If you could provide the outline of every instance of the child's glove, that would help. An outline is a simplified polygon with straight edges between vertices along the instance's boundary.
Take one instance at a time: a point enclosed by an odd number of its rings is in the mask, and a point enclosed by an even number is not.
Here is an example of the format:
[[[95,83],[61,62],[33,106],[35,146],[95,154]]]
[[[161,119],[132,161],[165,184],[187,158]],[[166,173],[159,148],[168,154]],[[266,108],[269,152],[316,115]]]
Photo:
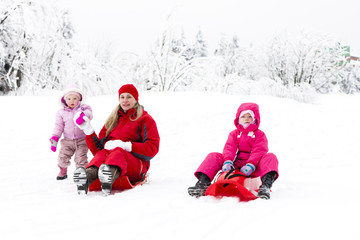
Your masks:
[[[82,124],[78,124],[77,121],[78,118],[79,120],[80,115],[84,113],[81,112],[77,112],[74,116],[73,120],[76,126],[82,130],[83,130],[86,135],[90,135],[95,132],[94,131],[94,130],[90,123],[90,119],[84,115],[82,118],[83,119],[83,123]]]
[[[82,112],[81,111],[79,117],[75,120],[78,125],[80,125],[84,122],[84,118],[82,118],[86,115]]]
[[[223,164],[222,169],[223,172],[232,170],[233,168],[234,170],[233,161],[229,160],[226,160]]]
[[[255,170],[256,168],[253,164],[249,163],[248,163],[240,169],[240,172],[244,173],[246,176],[250,176]]]
[[[51,150],[54,152],[56,152],[57,146],[59,139],[57,136],[53,136],[49,139],[51,143]]]
[[[106,142],[104,148],[108,150],[112,150],[117,147],[119,147],[125,150],[126,151],[131,152],[132,150],[132,146],[131,142],[124,142],[120,140],[111,140]]]

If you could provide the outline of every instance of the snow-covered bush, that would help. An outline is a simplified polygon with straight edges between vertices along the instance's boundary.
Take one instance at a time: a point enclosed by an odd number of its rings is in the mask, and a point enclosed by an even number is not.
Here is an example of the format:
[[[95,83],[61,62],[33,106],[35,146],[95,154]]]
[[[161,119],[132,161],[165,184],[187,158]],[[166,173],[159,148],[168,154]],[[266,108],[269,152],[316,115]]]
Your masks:
[[[334,86],[338,84],[343,80],[344,68],[343,66],[346,61],[345,49],[337,44],[332,40],[326,37],[312,34],[304,34],[297,39],[292,41],[288,39],[278,36],[273,40],[268,48],[266,66],[268,70],[270,79],[280,79],[284,85],[288,86],[288,85],[297,87],[304,83],[306,83],[313,87],[318,91],[323,93],[330,92]]]
[[[2,62],[0,78],[0,92],[4,94],[14,90],[21,94],[26,91],[30,91],[47,87],[53,88],[57,88],[61,79],[65,78],[69,71],[69,67],[73,65],[71,55],[73,29],[68,17],[68,12],[58,9],[49,1],[37,1],[25,0],[21,1],[9,0],[4,0],[0,6],[0,50],[0,64]]]
[[[73,41],[74,30],[71,23],[68,11],[59,8],[50,0],[3,0],[0,6],[0,94],[34,94],[41,89],[52,89],[61,90],[69,84],[77,84],[89,95],[113,94],[123,83],[133,83],[142,91],[209,91],[233,94],[263,94],[291,98],[304,102],[311,102],[316,92],[326,93],[336,91],[351,93],[360,91],[360,68],[346,62],[344,46],[334,44],[334,41],[326,37],[306,33],[293,41],[277,36],[266,49],[241,46],[236,34],[229,40],[223,37],[214,51],[209,49],[200,28],[191,44],[185,37],[184,32],[169,24],[149,52],[143,56],[127,52],[119,52],[113,42],[104,42],[90,46],[86,49]]]

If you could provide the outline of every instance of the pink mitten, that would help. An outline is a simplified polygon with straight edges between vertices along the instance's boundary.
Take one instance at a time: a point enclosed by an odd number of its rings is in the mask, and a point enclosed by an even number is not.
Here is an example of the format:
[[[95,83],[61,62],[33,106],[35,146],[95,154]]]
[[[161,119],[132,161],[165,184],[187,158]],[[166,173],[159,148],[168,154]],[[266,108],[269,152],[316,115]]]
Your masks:
[[[232,170],[233,168],[234,170],[233,161],[229,160],[226,160],[223,164],[222,169],[223,172]]]
[[[79,125],[81,125],[84,121],[83,117],[86,115],[82,112],[81,112],[80,116],[76,119],[76,123]]]
[[[255,170],[256,168],[253,164],[249,163],[248,163],[240,169],[240,172],[244,173],[246,176],[250,176]]]
[[[57,136],[53,136],[49,139],[51,143],[51,150],[54,152],[56,152],[57,146],[59,139]]]

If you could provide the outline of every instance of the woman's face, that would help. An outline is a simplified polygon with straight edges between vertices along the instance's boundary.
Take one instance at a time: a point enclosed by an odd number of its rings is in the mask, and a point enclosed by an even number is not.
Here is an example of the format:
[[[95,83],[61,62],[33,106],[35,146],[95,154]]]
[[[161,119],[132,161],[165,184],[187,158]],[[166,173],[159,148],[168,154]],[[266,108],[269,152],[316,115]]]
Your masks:
[[[122,93],[119,98],[120,105],[121,107],[125,112],[134,107],[137,101],[136,100],[130,93]]]
[[[240,124],[246,124],[246,123],[250,124],[253,120],[253,119],[249,113],[247,113],[242,116],[241,117],[239,120],[240,122]]]

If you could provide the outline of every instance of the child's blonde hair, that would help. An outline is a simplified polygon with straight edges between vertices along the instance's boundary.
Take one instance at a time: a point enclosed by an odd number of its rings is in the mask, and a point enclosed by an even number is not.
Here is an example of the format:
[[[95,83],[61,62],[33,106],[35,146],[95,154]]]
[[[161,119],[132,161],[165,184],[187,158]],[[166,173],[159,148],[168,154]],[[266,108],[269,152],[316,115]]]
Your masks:
[[[111,131],[118,125],[119,117],[119,111],[123,109],[121,107],[119,103],[119,105],[117,105],[108,118],[105,124],[106,130],[107,128],[106,135],[107,137]],[[135,121],[141,117],[143,113],[143,107],[138,103],[140,102],[135,102],[137,103],[133,106],[136,110],[136,114],[134,119],[133,120],[131,115],[129,120],[134,121]]]

